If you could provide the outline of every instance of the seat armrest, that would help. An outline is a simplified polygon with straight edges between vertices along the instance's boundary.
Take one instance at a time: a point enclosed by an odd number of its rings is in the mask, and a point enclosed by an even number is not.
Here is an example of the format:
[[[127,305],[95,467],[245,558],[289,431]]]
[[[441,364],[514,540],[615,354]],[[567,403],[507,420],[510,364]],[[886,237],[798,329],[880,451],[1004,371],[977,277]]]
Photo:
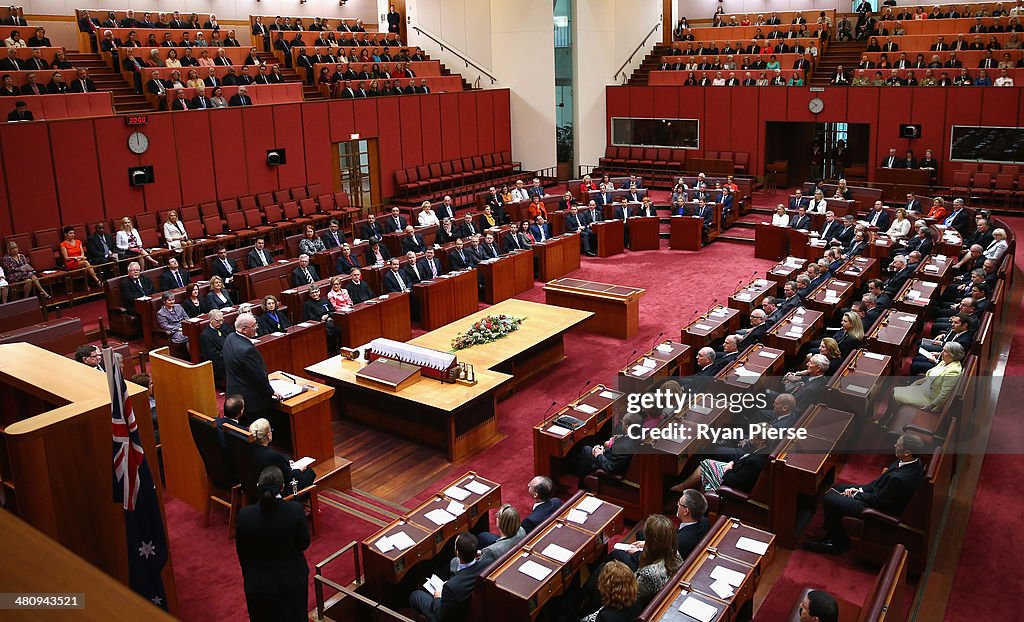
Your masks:
[[[864,509],[861,515],[862,519],[866,520],[870,518],[896,526],[900,524],[899,518],[886,514],[874,509]]]
[[[733,488],[728,486],[720,486],[716,491],[719,497],[732,498],[745,502],[750,500],[750,494]]]

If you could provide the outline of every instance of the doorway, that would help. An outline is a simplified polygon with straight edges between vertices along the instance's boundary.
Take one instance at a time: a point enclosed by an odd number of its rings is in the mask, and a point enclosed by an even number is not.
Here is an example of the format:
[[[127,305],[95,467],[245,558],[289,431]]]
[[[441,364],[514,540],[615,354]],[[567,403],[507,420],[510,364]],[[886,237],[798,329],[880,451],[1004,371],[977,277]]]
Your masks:
[[[870,124],[793,122],[766,122],[766,135],[765,162],[788,161],[788,180],[791,185],[806,180],[838,179],[841,175],[848,178],[858,170],[864,170],[868,159],[870,136]],[[845,157],[837,160],[834,156],[841,145],[845,147]]]
[[[378,147],[376,139],[357,139],[335,144],[337,157],[334,162],[334,190],[346,192],[353,207],[364,208],[379,205],[381,201],[380,193]]]

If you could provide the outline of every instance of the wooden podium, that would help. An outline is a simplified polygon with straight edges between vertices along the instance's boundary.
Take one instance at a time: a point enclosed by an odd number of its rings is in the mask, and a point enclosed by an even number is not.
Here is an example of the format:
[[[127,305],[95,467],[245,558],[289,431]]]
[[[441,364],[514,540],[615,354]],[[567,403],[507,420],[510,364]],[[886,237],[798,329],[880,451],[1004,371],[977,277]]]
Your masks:
[[[768,259],[778,261],[787,255],[789,243],[789,233],[792,229],[777,226],[762,222],[755,224],[755,258]]]
[[[612,220],[608,221],[595,222],[591,226],[592,230],[596,236],[597,246],[596,252],[599,257],[607,257],[620,254],[624,251],[624,244],[625,226],[622,220]]]
[[[660,250],[660,220],[657,216],[631,217],[627,224],[629,232],[630,244],[631,251],[650,250]]]
[[[645,291],[645,289],[580,280],[571,278],[553,280],[544,286],[546,304],[594,312],[595,316],[583,323],[582,328],[587,331],[627,340],[637,334],[639,325],[639,302]]]
[[[670,248],[673,250],[678,250],[699,251],[702,245],[703,219],[693,216],[672,216],[670,220]]]

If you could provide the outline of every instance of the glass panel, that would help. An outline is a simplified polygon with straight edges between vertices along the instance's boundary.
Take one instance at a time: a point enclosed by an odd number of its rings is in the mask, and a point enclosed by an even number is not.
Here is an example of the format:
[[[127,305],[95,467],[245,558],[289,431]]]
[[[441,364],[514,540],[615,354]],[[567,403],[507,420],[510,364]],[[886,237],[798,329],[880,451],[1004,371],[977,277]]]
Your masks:
[[[699,122],[695,119],[663,119],[631,118],[613,117],[612,122],[612,145],[697,149],[699,145]]]

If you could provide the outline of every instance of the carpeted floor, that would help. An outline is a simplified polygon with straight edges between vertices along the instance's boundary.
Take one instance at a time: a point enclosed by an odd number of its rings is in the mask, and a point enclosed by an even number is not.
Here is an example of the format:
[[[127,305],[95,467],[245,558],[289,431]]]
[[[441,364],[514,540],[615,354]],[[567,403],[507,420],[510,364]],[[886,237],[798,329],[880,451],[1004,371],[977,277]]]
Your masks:
[[[647,350],[659,338],[678,338],[679,328],[710,305],[724,301],[737,285],[771,266],[771,262],[753,259],[753,246],[719,242],[697,253],[658,251],[631,253],[604,259],[585,258],[576,277],[645,288],[647,292],[641,304],[641,324],[638,336],[626,342],[579,332],[570,333],[566,340],[566,360],[532,381],[499,406],[500,431],[506,436],[491,448],[430,481],[410,500],[394,500],[410,507],[430,495],[443,480],[472,469],[503,484],[503,500],[523,509],[530,506],[525,484],[533,476],[531,428],[553,401],[562,404],[578,395],[587,379],[614,387],[616,372],[635,352]],[[1013,486],[1024,474],[1024,459],[1018,456],[990,455],[985,461],[947,620],[977,620],[977,602],[986,602],[986,612],[997,603],[1013,606],[1005,595],[1024,593],[1017,571],[1015,586],[1003,580],[976,581],[979,576],[1004,578],[1019,569],[1024,548],[1019,539],[1005,537],[1016,519]],[[167,497],[167,515],[182,619],[245,620],[244,596],[233,542],[226,538],[225,516],[217,515],[204,530],[201,514],[182,503]],[[851,601],[861,601],[875,579],[873,570],[860,568],[844,558],[836,559],[795,551],[758,613],[757,620],[779,620],[787,614],[797,593],[805,584],[826,588]],[[329,506],[322,506],[323,528],[306,554],[311,565],[348,543],[369,536],[378,527]],[[1008,407],[1024,395],[1020,386],[1004,387],[993,442],[1004,449],[1021,447],[1022,428]],[[857,457],[845,466],[841,479],[856,481],[874,478],[888,460]],[[1007,376],[1024,370],[1024,331],[1018,326]],[[101,301],[65,311],[90,322],[104,314]],[[520,298],[543,302],[543,290],[537,286]],[[758,196],[757,205],[772,205],[774,197]],[[971,590],[955,589],[969,583]],[[310,589],[310,609],[315,603]]]

